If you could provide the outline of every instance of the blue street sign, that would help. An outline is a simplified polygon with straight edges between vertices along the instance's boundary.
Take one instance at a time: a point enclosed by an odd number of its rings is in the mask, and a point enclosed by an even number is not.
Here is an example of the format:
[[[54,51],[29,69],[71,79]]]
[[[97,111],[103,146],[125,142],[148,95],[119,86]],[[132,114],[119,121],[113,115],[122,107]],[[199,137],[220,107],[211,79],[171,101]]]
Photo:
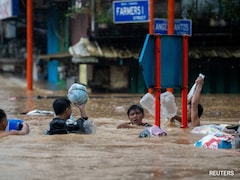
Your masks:
[[[114,23],[133,23],[148,22],[149,20],[149,5],[148,0],[140,0],[136,1],[132,0],[134,1],[113,1],[113,19]]]
[[[192,22],[191,20],[181,19],[175,19],[174,22],[174,35],[181,35],[186,34],[190,36],[192,35]],[[166,19],[160,19],[156,18],[155,20],[154,18],[154,33],[157,34],[167,34],[168,28],[168,20]]]
[[[19,0],[0,0],[0,20],[8,18],[15,17],[19,15]]]

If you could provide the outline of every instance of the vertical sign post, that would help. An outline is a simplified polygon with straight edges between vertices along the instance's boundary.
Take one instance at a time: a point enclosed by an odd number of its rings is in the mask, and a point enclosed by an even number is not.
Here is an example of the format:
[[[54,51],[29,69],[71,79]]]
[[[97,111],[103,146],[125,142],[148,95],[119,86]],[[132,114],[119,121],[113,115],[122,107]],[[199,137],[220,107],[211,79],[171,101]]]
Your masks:
[[[149,34],[154,34],[154,0],[149,0]]]
[[[174,0],[168,0],[168,35],[173,35],[174,33]]]
[[[26,72],[27,78],[27,90],[32,90],[32,75],[33,57],[32,53],[33,37],[33,17],[32,19],[33,14],[32,0],[27,0],[27,74]]]
[[[188,85],[188,35],[184,35],[183,38],[183,77],[182,94],[182,127],[185,128],[187,127],[187,101]]]
[[[160,115],[161,113],[160,109],[161,109],[160,97],[161,93],[161,70],[160,72],[161,66],[161,61],[160,54],[161,56],[160,47],[161,49],[160,40],[160,35],[156,35],[155,46],[155,65],[156,71],[155,69],[156,74],[155,76],[156,80],[155,85],[155,125],[159,127],[160,127],[161,123]]]
[[[154,0],[149,0],[149,34],[154,34]],[[152,93],[151,94],[153,93],[153,89],[152,88],[148,88],[148,93]]]
[[[168,0],[168,35],[173,35],[174,33],[174,0]],[[167,88],[167,91],[174,93],[172,92],[174,91],[173,88]]]

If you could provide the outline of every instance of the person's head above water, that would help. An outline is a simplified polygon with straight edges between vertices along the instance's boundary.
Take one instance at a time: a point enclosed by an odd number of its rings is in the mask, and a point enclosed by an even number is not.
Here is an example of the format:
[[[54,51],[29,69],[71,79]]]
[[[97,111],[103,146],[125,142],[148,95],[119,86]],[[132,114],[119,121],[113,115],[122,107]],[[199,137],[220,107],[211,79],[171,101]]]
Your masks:
[[[0,130],[5,130],[5,129],[7,125],[7,116],[4,110],[0,109]]]
[[[131,106],[130,106],[127,112],[127,114],[132,124],[142,124],[142,121],[144,117],[144,111],[142,107],[138,105],[133,105]]]
[[[64,119],[69,119],[72,112],[71,104],[70,100],[69,100],[66,98],[58,98],[60,99],[56,99],[53,103],[53,108],[56,116],[60,116]]]
[[[1,109],[0,110],[0,122],[7,117],[5,111]]]

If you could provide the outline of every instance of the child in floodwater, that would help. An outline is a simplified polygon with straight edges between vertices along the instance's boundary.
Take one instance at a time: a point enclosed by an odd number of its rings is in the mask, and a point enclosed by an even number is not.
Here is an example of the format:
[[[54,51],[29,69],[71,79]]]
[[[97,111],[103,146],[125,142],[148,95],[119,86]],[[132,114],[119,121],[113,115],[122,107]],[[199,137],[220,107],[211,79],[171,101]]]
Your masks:
[[[131,122],[119,124],[117,127],[117,129],[124,128],[134,128],[142,126],[144,127],[148,127],[152,126],[151,124],[143,122],[144,115],[144,111],[142,107],[138,105],[134,105],[130,106],[127,112],[128,117],[130,121]]]
[[[69,99],[65,98],[57,98],[53,103],[53,107],[55,115],[53,119],[49,124],[49,130],[45,133],[49,135],[58,134],[66,134],[70,133],[85,134],[90,134],[94,133],[95,129],[94,124],[91,124],[92,122],[88,120],[87,114],[85,108],[86,103],[79,105],[75,104],[79,110],[80,111],[80,115],[81,117],[75,121],[71,119],[72,111],[71,101]]]
[[[25,135],[29,133],[29,125],[25,122],[23,120],[17,119],[7,119],[7,116],[4,110],[0,109],[0,137],[4,137],[10,135]]]

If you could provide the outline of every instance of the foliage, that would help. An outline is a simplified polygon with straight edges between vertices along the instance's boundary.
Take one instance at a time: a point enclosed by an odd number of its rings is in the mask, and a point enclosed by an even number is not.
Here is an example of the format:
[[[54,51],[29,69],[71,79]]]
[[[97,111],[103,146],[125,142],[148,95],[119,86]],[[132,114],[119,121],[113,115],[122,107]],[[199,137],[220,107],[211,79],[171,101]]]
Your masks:
[[[187,10],[187,18],[191,19],[202,18],[200,19],[217,18],[222,18],[227,20],[236,21],[240,22],[240,1],[238,0],[230,0],[232,1],[226,0],[218,0],[218,3],[214,3],[209,1],[204,1],[205,5],[206,8],[204,9],[200,12],[196,7],[200,8],[196,2],[193,2],[191,8],[190,6]]]
[[[237,1],[238,0],[233,1],[235,0],[231,1],[227,0],[222,0],[222,4],[224,8],[225,6],[225,11],[224,11],[226,18],[231,19],[233,21],[240,21],[240,4],[239,0]]]
[[[96,10],[96,22],[99,24],[112,24],[113,22],[113,14],[111,6],[107,4],[107,5],[102,6],[101,8]],[[71,7],[69,7],[67,13],[66,12],[65,16],[73,18],[75,18],[80,14],[90,14],[91,12],[91,11],[90,7],[85,7],[77,8],[73,6]]]
[[[83,7],[79,8],[73,7],[68,7],[68,10],[66,14],[65,15],[65,16],[73,18],[75,18],[80,14],[86,14],[90,13],[90,11],[88,7]]]
[[[100,24],[102,23],[111,24],[113,23],[113,14],[112,7],[108,5],[104,5],[106,6],[102,6],[101,9],[97,10],[96,19],[97,23]]]

